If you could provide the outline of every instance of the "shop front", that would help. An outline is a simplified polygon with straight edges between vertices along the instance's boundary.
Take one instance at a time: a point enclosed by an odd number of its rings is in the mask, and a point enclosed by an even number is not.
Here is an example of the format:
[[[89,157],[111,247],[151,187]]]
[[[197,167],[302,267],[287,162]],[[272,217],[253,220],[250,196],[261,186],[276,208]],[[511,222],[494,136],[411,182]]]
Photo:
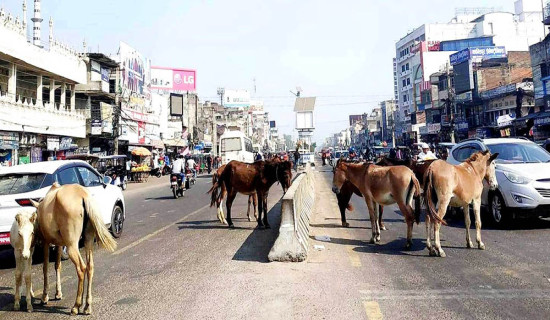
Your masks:
[[[42,149],[39,142],[41,138],[37,134],[29,133],[21,133],[20,135],[18,155],[18,164],[25,164],[33,162],[38,162],[42,161]]]
[[[18,153],[19,143],[19,137],[18,133],[12,132],[6,132],[0,131],[0,166],[12,166],[17,164]]]

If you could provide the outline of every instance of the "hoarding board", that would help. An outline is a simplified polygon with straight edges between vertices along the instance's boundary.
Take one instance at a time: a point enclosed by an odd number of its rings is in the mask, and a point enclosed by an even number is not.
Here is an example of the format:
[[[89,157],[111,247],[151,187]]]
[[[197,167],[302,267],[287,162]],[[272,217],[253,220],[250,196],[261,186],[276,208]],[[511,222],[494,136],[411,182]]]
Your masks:
[[[468,60],[454,66],[454,75],[455,93],[460,94],[464,92],[470,91],[474,88],[473,73],[471,69],[471,61]]]
[[[184,101],[183,96],[184,95],[171,93],[170,96],[170,115],[175,116],[182,116],[183,114],[183,109]]]
[[[136,50],[124,42],[120,42],[119,53],[121,62],[122,82],[122,87],[133,93],[136,93],[140,95],[148,95],[148,87],[150,80],[150,69],[149,62]]]
[[[490,47],[473,47],[464,49],[454,54],[450,55],[450,64],[454,66],[468,60],[472,60],[475,62],[480,62],[486,60],[499,58],[503,58],[507,57],[506,49],[502,46],[492,46]]]
[[[155,67],[151,67],[151,88],[161,90],[181,92],[188,91],[196,91],[196,71],[188,69],[181,69],[161,67],[153,66]]]
[[[269,124],[270,124],[270,128],[276,128],[276,121],[270,121]]]
[[[313,112],[296,112],[296,129],[300,130],[303,129],[312,129],[314,128],[313,121]]]
[[[250,94],[247,90],[236,90],[226,89],[224,95],[224,106],[229,107],[249,107],[251,99]]]
[[[358,122],[362,123],[363,116],[361,115],[349,115],[349,122],[350,126],[351,126]]]

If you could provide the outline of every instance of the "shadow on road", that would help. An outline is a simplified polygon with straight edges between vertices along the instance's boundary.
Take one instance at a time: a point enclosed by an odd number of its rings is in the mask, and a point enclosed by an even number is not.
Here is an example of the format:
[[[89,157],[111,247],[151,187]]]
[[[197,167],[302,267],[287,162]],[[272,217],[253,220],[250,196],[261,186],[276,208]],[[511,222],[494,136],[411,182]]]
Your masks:
[[[238,250],[233,257],[233,260],[238,261],[268,262],[267,256],[277,237],[280,224],[280,218],[281,206],[280,202],[277,202],[268,213],[268,220],[272,229],[261,229],[255,228]]]
[[[146,198],[143,200],[168,200],[173,199],[175,200],[173,196],[174,195],[165,195],[167,196],[153,197],[155,198],[148,197],[150,198]]]
[[[335,228],[340,229],[338,228],[347,229],[371,229],[366,227],[352,226],[345,228],[340,224],[333,224],[329,223],[331,224],[310,224],[311,227],[320,228]]]
[[[360,246],[353,249],[354,251],[358,252],[391,255],[416,256],[423,256],[418,254],[426,249],[425,243],[419,239],[413,239],[413,247],[409,250],[405,249],[406,239],[404,238],[399,238],[387,243],[381,244],[368,244],[364,246]],[[426,253],[425,257],[429,257]]]

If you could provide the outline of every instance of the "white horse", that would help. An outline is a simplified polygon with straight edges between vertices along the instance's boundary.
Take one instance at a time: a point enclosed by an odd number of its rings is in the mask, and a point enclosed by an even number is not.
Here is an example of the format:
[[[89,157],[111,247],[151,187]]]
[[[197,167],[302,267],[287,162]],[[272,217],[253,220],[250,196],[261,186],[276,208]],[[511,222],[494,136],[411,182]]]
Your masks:
[[[32,258],[35,242],[35,232],[37,229],[37,215],[36,211],[21,211],[16,216],[10,231],[10,242],[13,247],[16,261],[15,282],[15,293],[14,310],[20,310],[20,306],[22,279],[22,275],[25,275],[26,292],[27,312],[33,312],[32,301],[33,296],[31,277]]]

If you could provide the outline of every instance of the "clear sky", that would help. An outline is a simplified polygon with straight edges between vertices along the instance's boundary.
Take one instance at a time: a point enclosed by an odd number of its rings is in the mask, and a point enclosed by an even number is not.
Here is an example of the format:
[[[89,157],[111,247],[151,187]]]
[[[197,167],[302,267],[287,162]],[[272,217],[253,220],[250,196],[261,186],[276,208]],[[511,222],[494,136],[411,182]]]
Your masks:
[[[452,18],[456,7],[498,7],[505,11],[513,11],[514,0],[342,0],[338,1],[318,0],[201,0],[96,0],[92,1],[44,0],[42,4],[42,39],[48,41],[48,18],[53,15],[55,37],[81,50],[84,37],[93,52],[117,53],[119,40],[123,40],[151,59],[154,65],[197,69],[197,92],[202,100],[217,100],[216,88],[248,89],[254,94],[254,77],[256,81],[256,97],[263,100],[272,120],[276,120],[281,133],[294,133],[293,95],[288,90],[294,90],[297,85],[302,87],[304,96],[318,96],[315,114],[316,128],[314,141],[323,141],[325,137],[346,127],[349,114],[368,112],[380,101],[393,98],[393,82],[392,59],[395,54],[395,42],[408,32],[424,23],[447,22]],[[22,0],[0,0],[0,6],[15,15],[22,16]],[[27,0],[29,20],[33,11],[33,0]]]

